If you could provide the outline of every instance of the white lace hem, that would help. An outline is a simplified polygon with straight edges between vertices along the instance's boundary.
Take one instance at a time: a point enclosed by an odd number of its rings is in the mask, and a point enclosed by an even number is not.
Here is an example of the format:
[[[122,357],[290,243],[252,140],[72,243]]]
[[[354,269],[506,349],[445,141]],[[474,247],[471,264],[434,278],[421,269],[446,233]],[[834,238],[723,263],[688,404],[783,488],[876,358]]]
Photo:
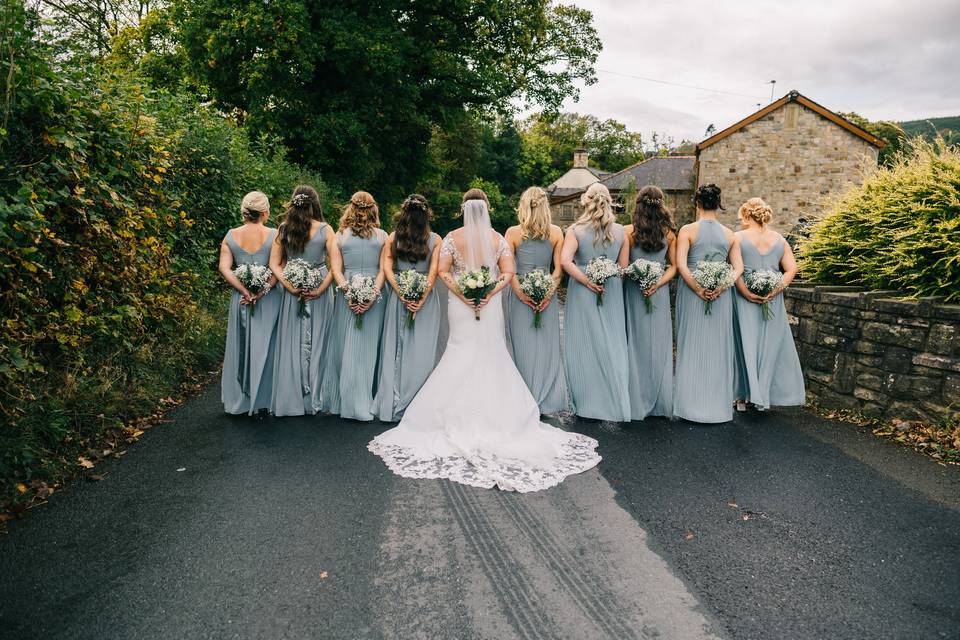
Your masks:
[[[560,484],[566,477],[586,471],[596,466],[602,458],[595,450],[599,444],[595,439],[579,434],[570,434],[569,440],[562,445],[562,452],[549,467],[536,467],[525,461],[499,458],[493,455],[476,454],[469,457],[458,456],[418,458],[412,450],[397,445],[380,443],[378,436],[368,444],[368,450],[379,456],[393,473],[402,477],[420,479],[444,479],[479,488],[492,488],[523,493],[544,490]]]

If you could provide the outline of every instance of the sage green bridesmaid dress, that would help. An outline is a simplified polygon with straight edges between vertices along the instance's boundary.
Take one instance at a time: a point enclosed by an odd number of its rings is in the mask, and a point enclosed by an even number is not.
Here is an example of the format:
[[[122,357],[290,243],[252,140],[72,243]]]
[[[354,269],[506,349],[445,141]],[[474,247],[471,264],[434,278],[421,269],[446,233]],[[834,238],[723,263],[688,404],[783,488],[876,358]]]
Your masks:
[[[574,279],[569,280],[564,316],[564,350],[565,370],[574,412],[581,417],[611,421],[630,421],[626,330],[622,278],[614,277],[606,281],[602,307],[597,304],[595,293]],[[613,224],[613,241],[607,244],[594,242],[594,233],[591,229],[577,226],[574,231],[578,240],[578,249],[573,259],[582,271],[593,257],[604,256],[616,262],[624,239],[624,231],[621,225]]]
[[[385,313],[375,406],[378,419],[384,422],[396,422],[401,419],[406,408],[434,369],[440,330],[441,310],[436,286],[430,293],[417,313],[412,327],[407,326],[407,310],[398,296],[386,285]],[[412,262],[397,258],[393,264],[396,273],[411,269],[428,276],[432,252],[440,241],[438,234],[431,234],[428,241],[429,253],[423,260]]]
[[[338,291],[335,298],[332,324],[328,335],[322,386],[322,408],[324,412],[339,415],[343,418],[362,421],[372,421],[376,414],[374,403],[378,356],[386,302],[382,297],[363,316],[362,328],[355,327],[356,316],[350,309],[342,292]],[[381,251],[388,235],[383,230],[375,229],[371,238],[360,238],[347,229],[338,234],[338,240],[343,259],[344,276],[348,280],[357,273],[375,277],[379,272]]]
[[[253,414],[260,410],[269,408],[274,381],[273,369],[276,328],[281,299],[279,287],[275,287],[257,302],[255,311],[251,314],[251,305],[240,305],[241,294],[234,289],[230,300],[226,342],[221,385],[221,396],[225,412],[232,414]],[[232,231],[228,232],[224,240],[232,253],[235,267],[244,264],[255,264],[268,265],[271,246],[278,231],[271,228],[264,245],[254,253],[247,252],[233,239]]]
[[[671,417],[673,412],[673,335],[669,286],[662,286],[650,297],[653,307],[648,313],[642,290],[634,281],[624,279],[628,352],[629,384],[631,415],[632,420],[642,420],[649,416]],[[656,251],[647,251],[637,245],[630,247],[629,261],[644,259],[666,265],[667,244],[665,240],[663,247]]]
[[[534,311],[520,301],[511,288],[506,295],[506,326],[512,358],[538,405],[542,415],[555,414],[567,410],[567,391],[560,346],[560,321],[559,306],[555,292],[549,305],[541,314],[541,328],[534,328]],[[517,277],[521,277],[533,270],[540,269],[549,275],[553,269],[553,248],[549,239],[527,239],[519,244],[515,253]]]
[[[737,349],[737,382],[736,397],[747,401],[764,410],[772,406],[799,406],[805,404],[805,386],[799,358],[787,317],[782,293],[768,303],[771,317],[764,321],[761,306],[750,302],[737,292],[735,299],[735,342]],[[784,253],[784,242],[782,238],[766,253],[761,253],[749,238],[739,233],[745,273],[757,270],[780,270],[780,262]]]
[[[720,423],[732,420],[735,378],[735,349],[733,333],[733,292],[729,289],[713,302],[710,315],[705,313],[705,302],[681,280],[677,293],[676,328],[676,363],[673,413],[676,417],[699,423]],[[719,222],[712,220],[700,220],[697,240],[689,248],[687,264],[691,271],[699,260],[727,260],[730,245]]]
[[[298,416],[318,413],[320,409],[321,372],[325,340],[332,313],[332,285],[320,296],[306,303],[305,313],[301,316],[299,298],[279,286],[282,296],[282,300],[278,325],[274,375],[275,379],[271,411],[275,416]],[[327,272],[326,259],[327,223],[322,223],[308,241],[300,255],[292,255],[290,259],[301,258]]]

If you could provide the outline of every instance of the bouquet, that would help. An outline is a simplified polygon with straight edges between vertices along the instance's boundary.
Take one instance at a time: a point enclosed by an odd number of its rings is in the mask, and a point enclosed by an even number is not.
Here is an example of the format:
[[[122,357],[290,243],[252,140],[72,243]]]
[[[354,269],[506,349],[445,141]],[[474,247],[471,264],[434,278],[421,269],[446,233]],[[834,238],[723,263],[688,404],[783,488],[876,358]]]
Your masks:
[[[625,276],[637,283],[641,291],[645,291],[658,282],[664,273],[664,268],[662,263],[652,261],[640,258],[636,260],[626,267],[623,272]],[[655,307],[650,297],[644,294],[644,301],[647,313],[651,313]]]
[[[552,293],[554,285],[553,278],[542,269],[535,269],[520,277],[519,286],[523,293],[539,305]],[[541,328],[541,312],[538,308],[534,313],[534,328]]]
[[[783,274],[777,270],[767,269],[769,270],[752,270],[745,274],[744,281],[749,291],[754,294],[764,298],[774,292],[782,285],[783,279]],[[764,302],[760,304],[762,311],[762,317],[765,322],[772,317],[768,302]]]
[[[601,286],[609,278],[621,275],[621,269],[615,262],[604,256],[600,256],[590,260],[585,269],[585,274],[590,281],[599,286]],[[597,292],[597,306],[603,306],[603,292]]]
[[[347,301],[352,305],[365,305],[379,299],[381,295],[376,286],[375,279],[371,276],[356,273],[352,275],[347,284],[343,289]],[[361,329],[363,325],[363,314],[355,314],[355,329]]]
[[[299,298],[299,315],[302,317],[306,315],[306,302],[301,292],[312,290],[318,288],[322,284],[324,277],[322,268],[312,265],[302,258],[296,258],[287,262],[283,270],[283,278],[294,287],[301,291]]]
[[[705,289],[714,291],[723,290],[733,285],[735,281],[733,268],[728,262],[720,260],[704,260],[698,262],[692,274],[696,282]],[[712,304],[712,299],[705,301],[705,314],[711,314]]]
[[[458,286],[466,299],[472,300],[475,306],[475,315],[476,321],[480,320],[479,310],[476,306],[495,288],[497,281],[493,276],[489,268],[485,266],[477,270],[468,271],[461,274],[457,279]]]
[[[423,298],[427,288],[428,279],[424,274],[412,269],[408,269],[398,273],[396,277],[397,288],[400,296],[406,300],[415,302],[419,301]],[[406,326],[411,329],[415,326],[415,313],[407,310]]]
[[[263,265],[256,263],[238,265],[233,271],[233,275],[252,293],[256,295],[267,287],[269,282],[270,272],[269,268]],[[251,317],[255,315],[256,302],[254,301],[249,304]]]

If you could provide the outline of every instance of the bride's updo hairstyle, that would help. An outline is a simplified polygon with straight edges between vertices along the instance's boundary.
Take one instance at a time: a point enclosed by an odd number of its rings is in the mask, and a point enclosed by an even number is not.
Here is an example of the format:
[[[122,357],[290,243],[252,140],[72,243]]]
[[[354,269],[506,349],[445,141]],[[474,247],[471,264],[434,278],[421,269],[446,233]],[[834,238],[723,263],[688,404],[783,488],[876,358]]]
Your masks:
[[[762,226],[767,225],[772,219],[772,208],[762,199],[758,197],[749,198],[739,209],[738,214],[742,221],[751,220]]]
[[[278,237],[281,247],[283,260],[302,253],[308,241],[313,220],[323,220],[322,210],[317,192],[313,187],[306,185],[299,185],[294,189],[289,202],[285,204],[284,222],[279,226]]]
[[[262,218],[264,214],[269,214],[270,208],[268,197],[263,193],[259,191],[253,191],[246,194],[243,198],[241,204],[241,215],[244,221],[257,222]]]
[[[671,211],[664,205],[664,195],[661,189],[655,186],[645,186],[638,193],[632,218],[633,230],[631,240],[631,244],[649,252],[658,251],[663,248],[668,230],[674,230],[674,223]]]
[[[481,188],[471,188],[463,194],[462,204],[463,204],[471,200],[481,200],[486,203],[489,212],[490,206],[490,202],[486,193]],[[461,216],[463,214],[461,206]]]
[[[350,229],[353,234],[361,238],[368,238],[373,235],[374,229],[379,228],[380,224],[378,206],[372,195],[364,191],[358,191],[352,195],[349,202],[344,209],[339,222],[339,231]]]
[[[694,199],[695,204],[700,206],[704,210],[710,211],[719,209],[723,210],[721,203],[721,189],[716,185],[712,183],[698,188],[695,194]]]
[[[600,183],[594,183],[588,187],[586,191],[580,198],[584,208],[582,213],[577,219],[574,225],[592,228],[595,235],[595,244],[608,244],[613,241],[612,226],[615,221],[612,200],[608,188]]]
[[[434,215],[426,198],[419,194],[412,194],[404,200],[395,222],[394,239],[392,246],[392,254],[395,259],[402,259],[411,262],[417,262],[424,259],[429,255],[430,221]]]
[[[551,214],[547,194],[542,188],[534,186],[524,191],[519,202],[517,215],[520,228],[522,240],[535,239],[546,239],[550,237],[551,219]]]

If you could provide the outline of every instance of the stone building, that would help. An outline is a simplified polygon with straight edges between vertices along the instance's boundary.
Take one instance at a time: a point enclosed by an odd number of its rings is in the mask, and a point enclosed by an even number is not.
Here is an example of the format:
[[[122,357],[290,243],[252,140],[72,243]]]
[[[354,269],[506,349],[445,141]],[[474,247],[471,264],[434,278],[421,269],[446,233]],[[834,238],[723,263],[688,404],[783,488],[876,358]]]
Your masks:
[[[610,173],[589,166],[589,156],[586,149],[580,148],[574,152],[572,168],[546,188],[550,200],[554,223],[563,226],[568,225],[575,217],[571,204],[566,208],[553,206],[559,201],[568,202],[575,198],[579,198],[586,188]]]
[[[722,189],[725,211],[721,219],[730,226],[736,223],[736,212],[742,202],[753,196],[763,197],[774,210],[774,227],[783,232],[791,230],[801,218],[809,218],[819,213],[825,200],[840,193],[848,186],[860,182],[864,165],[876,165],[879,151],[884,144],[882,140],[795,91],[698,144],[696,148],[698,185],[715,183]]]

